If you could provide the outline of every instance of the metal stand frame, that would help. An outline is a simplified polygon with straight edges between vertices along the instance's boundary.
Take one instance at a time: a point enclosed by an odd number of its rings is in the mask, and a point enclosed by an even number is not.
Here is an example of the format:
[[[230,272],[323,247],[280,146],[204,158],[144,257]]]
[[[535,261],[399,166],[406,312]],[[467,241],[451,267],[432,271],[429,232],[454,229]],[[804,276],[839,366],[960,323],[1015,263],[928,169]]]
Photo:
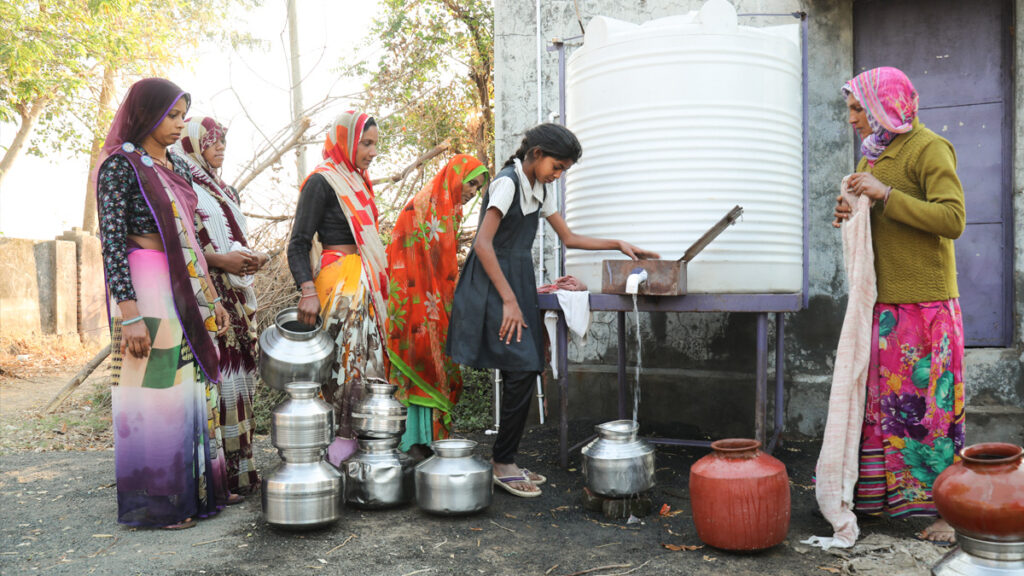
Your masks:
[[[638,311],[655,312],[718,312],[753,313],[757,315],[756,331],[755,390],[755,438],[763,443],[769,453],[773,451],[784,428],[784,352],[785,330],[784,313],[801,310],[801,294],[691,294],[677,297],[639,297],[637,307]],[[559,368],[559,456],[561,466],[568,467],[568,453],[583,446],[592,436],[569,447],[568,434],[568,381],[567,326],[555,295],[543,294],[538,296],[540,309],[559,311],[557,364]],[[626,369],[625,313],[634,309],[631,297],[606,294],[590,294],[591,310],[617,312],[618,390],[618,419],[628,418],[628,381]],[[775,313],[775,357],[774,423],[771,438],[767,437],[768,381],[768,315]],[[647,440],[659,444],[705,447],[710,445],[709,441],[655,437]]]
[[[683,296],[661,297],[640,296],[637,305],[638,311],[657,312],[723,312],[756,314],[755,436],[770,454],[777,444],[784,427],[784,312],[795,312],[807,307],[809,298],[809,208],[808,35],[808,21],[806,12],[787,13],[746,13],[737,16],[793,17],[801,21],[803,187],[803,268],[802,293],[790,294],[688,294]],[[568,443],[568,391],[567,326],[555,294],[539,294],[538,298],[540,309],[559,311],[557,363],[559,370],[559,458],[563,468],[568,466],[568,454],[587,443],[593,436],[570,447]],[[625,326],[625,312],[633,310],[633,298],[609,294],[590,294],[591,311],[617,311],[618,369],[618,417],[626,418],[627,392]],[[767,431],[768,315],[773,313],[776,320],[775,406],[773,434],[765,444]],[[566,56],[565,43],[581,37],[554,39],[547,50],[558,54],[559,122],[566,125]],[[705,447],[710,445],[709,441],[663,438],[649,438],[653,443]],[[561,184],[560,212],[565,215],[565,180],[563,175]],[[560,273],[565,274],[565,248],[563,244],[560,248]]]

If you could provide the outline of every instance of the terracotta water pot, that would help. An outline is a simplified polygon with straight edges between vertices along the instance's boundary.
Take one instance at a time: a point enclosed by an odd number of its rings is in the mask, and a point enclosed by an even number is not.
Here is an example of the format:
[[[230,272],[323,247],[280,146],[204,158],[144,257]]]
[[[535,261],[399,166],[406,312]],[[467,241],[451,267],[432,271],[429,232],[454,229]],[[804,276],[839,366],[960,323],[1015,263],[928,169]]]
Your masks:
[[[772,547],[782,542],[787,536],[790,519],[790,490],[788,476],[784,465],[777,459],[759,450],[761,443],[750,439],[723,439],[712,443],[713,452],[692,465],[689,481],[693,516],[699,538],[708,545],[725,550],[756,550]]]
[[[1010,443],[981,443],[964,448],[961,454],[962,460],[946,468],[933,483],[933,495],[938,512],[959,533],[966,536],[994,542],[1024,542],[1024,448]]]

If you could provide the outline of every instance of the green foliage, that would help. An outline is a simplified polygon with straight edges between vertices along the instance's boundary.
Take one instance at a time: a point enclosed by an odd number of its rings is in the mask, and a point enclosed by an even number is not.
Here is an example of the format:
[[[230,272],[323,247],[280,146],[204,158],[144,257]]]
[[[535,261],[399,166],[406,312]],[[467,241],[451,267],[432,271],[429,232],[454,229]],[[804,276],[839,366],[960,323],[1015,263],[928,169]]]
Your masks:
[[[91,137],[81,138],[83,130],[90,136],[102,137],[113,111],[96,111],[105,69],[115,70],[118,78],[129,81],[146,76],[160,75],[169,67],[190,61],[200,40],[214,40],[232,44],[245,43],[249,37],[222,29],[232,6],[251,6],[255,0],[14,0],[0,3],[0,32],[5,40],[0,46],[0,68],[6,72],[0,76],[0,120],[11,122],[24,118],[29,107],[36,102],[47,103],[29,153],[41,154],[48,150],[87,151],[91,144]]]
[[[261,379],[257,382],[257,387],[253,401],[254,427],[255,434],[269,434],[270,430],[271,414],[276,407],[287,398],[287,393],[270,387]]]
[[[492,371],[461,367],[464,381],[462,393],[452,414],[456,429],[460,433],[472,432],[487,429],[493,425],[493,384]]]
[[[487,165],[493,142],[493,120],[491,105],[493,94],[493,8],[490,0],[381,0],[379,14],[371,28],[365,45],[380,48],[377,62],[361,61],[347,66],[346,73],[370,75],[365,109],[374,113],[381,128],[381,154],[389,161],[415,157],[450,138],[453,153],[474,153]],[[440,157],[435,162],[447,161],[447,157]]]

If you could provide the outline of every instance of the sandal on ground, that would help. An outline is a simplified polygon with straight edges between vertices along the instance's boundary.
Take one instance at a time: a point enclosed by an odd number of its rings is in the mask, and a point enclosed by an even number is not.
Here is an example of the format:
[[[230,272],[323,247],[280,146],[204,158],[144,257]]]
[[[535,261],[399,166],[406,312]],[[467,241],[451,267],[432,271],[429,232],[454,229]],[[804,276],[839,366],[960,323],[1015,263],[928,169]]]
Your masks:
[[[166,530],[181,530],[188,529],[193,527],[197,524],[195,520],[191,518],[188,518],[183,521],[175,524],[166,525],[161,527],[161,529]]]
[[[540,474],[531,471],[525,468],[521,468],[521,474],[526,477],[532,483],[536,486],[540,486],[546,482],[546,477]]]
[[[493,476],[493,483],[513,495],[524,498],[531,498],[540,496],[542,492],[539,489],[535,491],[529,491],[518,489],[512,486],[511,483],[516,482],[531,482],[526,476],[517,476],[501,477]]]
[[[239,494],[231,493],[228,499],[226,500],[225,505],[235,505],[244,502],[245,497]]]

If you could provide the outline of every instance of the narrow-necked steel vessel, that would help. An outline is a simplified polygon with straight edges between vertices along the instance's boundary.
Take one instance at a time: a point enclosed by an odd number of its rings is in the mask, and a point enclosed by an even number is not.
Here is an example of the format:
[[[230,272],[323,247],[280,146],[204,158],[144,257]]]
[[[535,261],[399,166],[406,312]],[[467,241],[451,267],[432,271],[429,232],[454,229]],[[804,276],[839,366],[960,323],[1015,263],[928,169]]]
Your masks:
[[[398,387],[391,384],[387,381],[379,378],[370,377],[365,380],[365,386],[366,394],[353,410],[351,415],[353,428],[359,436],[371,438],[388,438],[404,434],[407,415],[407,408],[393,396]]]
[[[493,496],[493,468],[491,464],[473,453],[478,442],[462,439],[435,440],[431,445],[435,455],[416,466],[415,474],[416,496],[419,508],[431,513],[442,515],[461,515],[474,513],[489,507]]]
[[[638,423],[632,420],[617,420],[595,426],[598,437],[582,449],[582,465],[587,487],[594,493],[611,497],[626,497],[647,491],[655,486],[655,466],[653,446],[638,437]]]
[[[330,378],[332,364],[334,357],[334,341],[321,329],[323,322],[319,317],[315,326],[304,325],[298,321],[298,310],[294,307],[283,309],[276,317],[274,324],[264,330],[259,339],[261,377],[271,387],[283,391],[288,383],[298,381],[311,381],[323,384]]]
[[[397,449],[401,438],[394,437],[381,439],[359,438],[358,443],[359,449],[353,456],[342,464],[342,470],[345,477],[345,500],[347,504],[360,508],[369,509],[387,508],[406,504],[412,501],[415,495],[414,463],[411,457]]]

